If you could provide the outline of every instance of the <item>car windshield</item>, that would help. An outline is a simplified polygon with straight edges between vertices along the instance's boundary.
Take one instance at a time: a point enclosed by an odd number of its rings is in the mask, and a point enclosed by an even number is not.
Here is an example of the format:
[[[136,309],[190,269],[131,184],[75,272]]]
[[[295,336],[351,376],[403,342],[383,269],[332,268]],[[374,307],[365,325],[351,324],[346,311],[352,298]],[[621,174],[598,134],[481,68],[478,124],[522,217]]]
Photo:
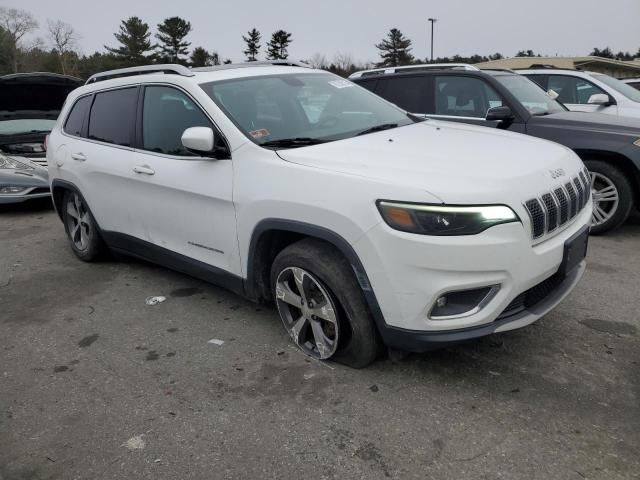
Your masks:
[[[601,74],[593,74],[593,77],[612,88],[634,102],[640,102],[640,91],[634,88],[630,85],[623,82],[607,75]]]
[[[495,77],[526,109],[533,115],[539,116],[562,112],[567,110],[564,106],[552,98],[542,89],[537,84],[523,76],[515,74],[513,75],[496,75]]]
[[[50,132],[56,123],[56,120],[48,119],[14,119],[12,120],[0,121],[0,135],[11,135],[26,134],[36,132]]]
[[[349,81],[328,73],[296,73],[242,78],[205,83],[200,86],[242,131],[246,136],[259,145],[275,148],[291,148],[343,139],[367,133],[404,126],[420,121],[365,89]]]

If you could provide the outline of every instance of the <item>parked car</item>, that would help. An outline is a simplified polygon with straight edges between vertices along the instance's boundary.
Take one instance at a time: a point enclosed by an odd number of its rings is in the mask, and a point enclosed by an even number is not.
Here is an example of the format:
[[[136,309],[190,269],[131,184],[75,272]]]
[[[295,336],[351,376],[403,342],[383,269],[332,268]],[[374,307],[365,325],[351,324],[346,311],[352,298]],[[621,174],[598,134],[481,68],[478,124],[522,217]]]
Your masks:
[[[480,70],[472,66],[449,68],[430,69],[418,72],[385,73],[380,71],[353,78],[355,82],[410,112],[444,120],[473,124],[527,134],[560,143],[574,150],[582,159],[591,173],[591,189],[593,196],[592,233],[602,233],[617,227],[627,219],[640,193],[640,120],[606,115],[570,112],[525,77],[509,70]]]
[[[79,78],[48,73],[24,73],[0,76],[0,204],[15,203],[50,196],[50,191],[46,166],[45,138],[55,124],[56,120],[68,94],[83,83]]]
[[[93,262],[108,248],[170,267],[226,287],[255,301],[274,301],[287,332],[302,351],[318,359],[334,359],[355,367],[366,366],[378,356],[380,339],[391,348],[418,352],[528,325],[556,307],[573,289],[584,272],[591,206],[587,173],[577,155],[562,146],[512,133],[419,119],[335,74],[281,62],[253,63],[192,69],[171,65],[132,68],[99,74],[71,94],[49,139],[48,158],[54,202],[76,256]]]
[[[640,78],[630,78],[632,79],[627,79],[621,80],[625,83],[632,86],[633,87],[638,90],[640,90]]]
[[[573,111],[605,114],[640,118],[640,92],[631,86],[617,79],[604,74],[594,72],[548,68],[540,69],[525,69],[517,71],[538,84],[546,91],[553,91],[558,95],[557,100]]]

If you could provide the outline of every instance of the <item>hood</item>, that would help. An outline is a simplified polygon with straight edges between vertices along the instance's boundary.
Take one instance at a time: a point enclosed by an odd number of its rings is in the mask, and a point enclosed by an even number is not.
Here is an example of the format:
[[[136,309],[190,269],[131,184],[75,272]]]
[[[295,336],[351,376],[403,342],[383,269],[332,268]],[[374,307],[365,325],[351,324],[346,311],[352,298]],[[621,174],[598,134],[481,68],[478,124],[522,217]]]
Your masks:
[[[0,76],[0,121],[27,118],[56,119],[69,93],[83,84],[82,80],[74,77],[49,73],[30,73],[26,74],[17,74]]]
[[[318,168],[329,169],[344,173],[372,179],[388,184],[425,191],[446,203],[508,203],[527,198],[549,190],[553,180],[560,168],[568,175],[573,175],[582,168],[582,162],[571,150],[551,142],[500,130],[457,123],[430,120],[414,125],[315,146],[277,151],[287,161]]]
[[[557,126],[561,128],[576,129],[598,133],[611,133],[622,134],[626,133],[636,136],[640,136],[640,119],[631,117],[618,116],[599,113],[592,113],[567,111],[544,116],[534,116],[529,120],[529,124],[537,124],[547,126]]]

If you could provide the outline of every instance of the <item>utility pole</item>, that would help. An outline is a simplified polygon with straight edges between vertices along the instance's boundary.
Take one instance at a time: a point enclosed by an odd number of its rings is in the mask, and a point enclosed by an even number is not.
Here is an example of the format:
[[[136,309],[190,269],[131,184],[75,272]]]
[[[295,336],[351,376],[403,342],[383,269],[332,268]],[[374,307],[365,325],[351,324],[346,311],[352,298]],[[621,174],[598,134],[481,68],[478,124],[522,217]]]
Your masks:
[[[436,18],[429,18],[428,20],[431,24],[431,61],[433,64],[434,58],[434,23],[438,21],[437,20]]]

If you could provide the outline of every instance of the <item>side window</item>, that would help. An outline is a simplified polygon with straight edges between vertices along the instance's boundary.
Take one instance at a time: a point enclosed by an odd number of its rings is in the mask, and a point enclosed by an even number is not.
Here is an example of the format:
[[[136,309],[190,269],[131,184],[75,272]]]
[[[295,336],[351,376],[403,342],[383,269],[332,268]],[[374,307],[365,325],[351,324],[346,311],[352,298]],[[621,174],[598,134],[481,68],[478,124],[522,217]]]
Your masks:
[[[411,113],[427,113],[427,100],[426,77],[422,76],[411,76],[407,77],[398,77],[379,80],[376,93],[390,102]]]
[[[81,98],[73,105],[64,125],[64,132],[70,135],[77,136],[82,136],[85,118],[91,103],[91,96],[86,96]]]
[[[547,85],[548,85],[548,76],[546,75],[539,75],[535,74],[537,75],[525,75],[525,77],[532,81],[541,87],[543,90],[548,91],[549,89]]]
[[[490,108],[498,107],[504,104],[499,94],[483,80],[474,77],[454,76],[437,76],[434,83],[435,93],[435,114],[437,115],[484,118]]]
[[[587,104],[590,97],[595,94],[601,94],[605,93],[598,87],[588,81],[578,77],[559,75],[549,75],[548,88],[553,90],[559,94],[557,100],[566,104]]]
[[[357,84],[370,91],[374,92],[376,91],[376,87],[378,83],[378,79],[363,79],[357,81]]]
[[[137,96],[137,87],[120,89],[97,93],[91,109],[88,132],[88,138],[121,146],[132,146],[132,141],[135,123]]]
[[[183,147],[181,137],[185,130],[192,127],[206,127],[213,128],[212,124],[196,104],[186,94],[175,88],[163,86],[147,86],[145,89],[142,122],[142,146],[144,150],[171,155],[192,156],[194,155]]]

